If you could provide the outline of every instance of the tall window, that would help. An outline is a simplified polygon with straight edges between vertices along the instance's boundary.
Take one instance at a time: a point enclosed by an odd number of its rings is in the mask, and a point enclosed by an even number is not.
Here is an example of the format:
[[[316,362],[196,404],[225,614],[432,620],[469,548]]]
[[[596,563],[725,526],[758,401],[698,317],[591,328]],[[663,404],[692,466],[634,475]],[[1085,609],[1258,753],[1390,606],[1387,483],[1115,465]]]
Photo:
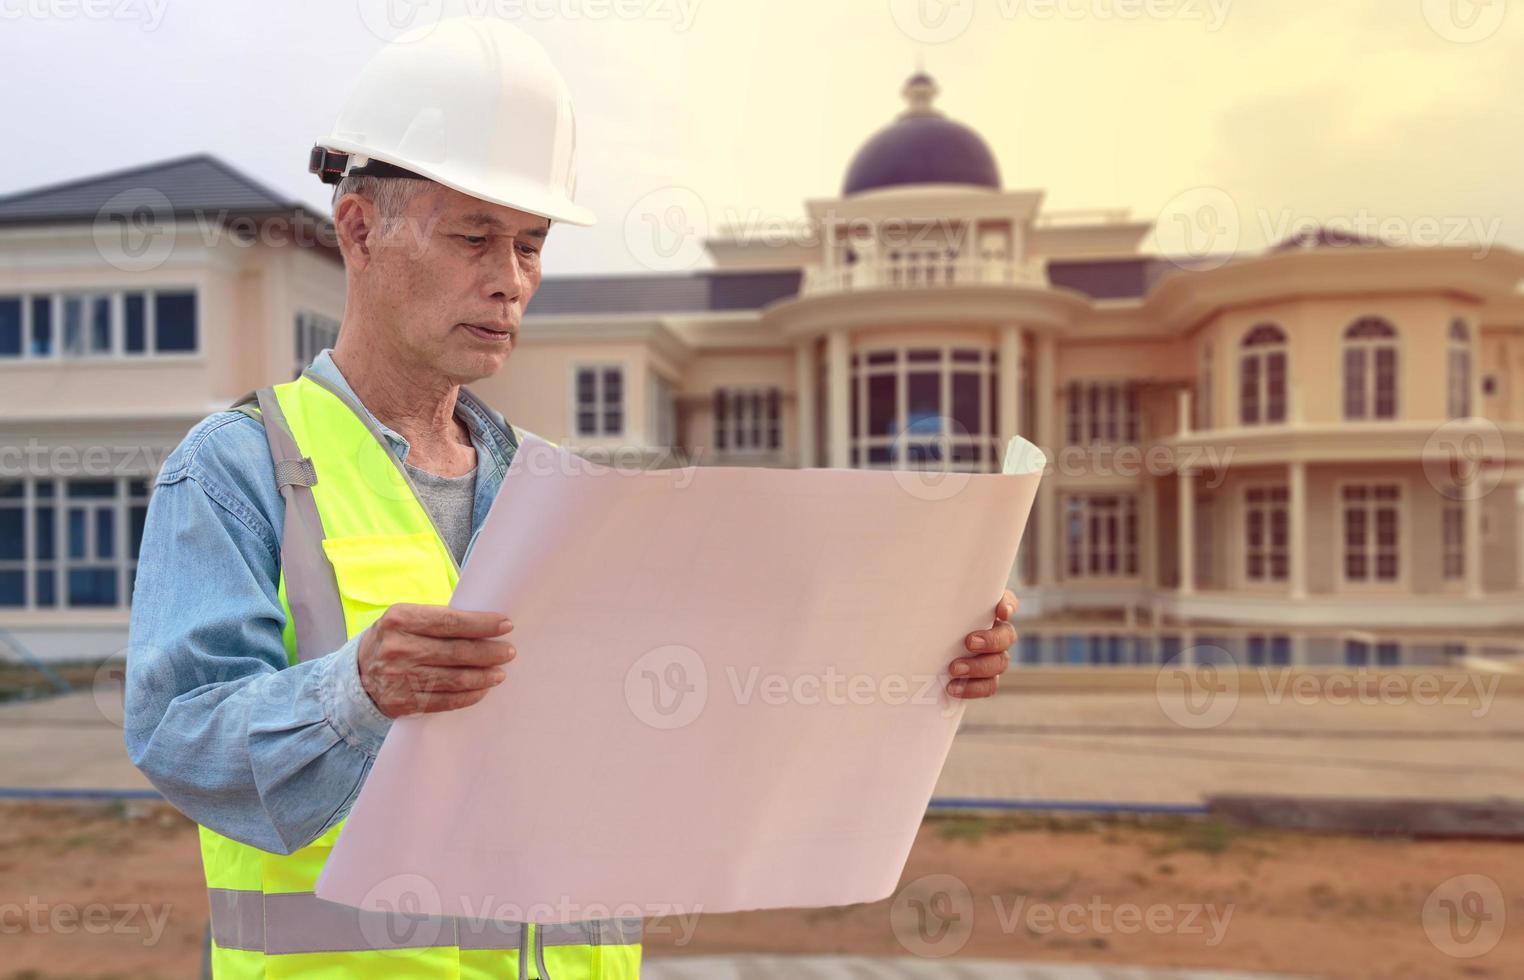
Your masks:
[[[719,451],[734,452],[766,452],[778,450],[781,444],[781,391],[777,387],[764,388],[721,388],[714,393],[715,445]]]
[[[146,479],[37,479],[0,482],[0,607],[43,608],[123,607],[130,602],[147,510],[149,487]]]
[[[1198,495],[1193,509],[1194,531],[1194,583],[1197,588],[1208,588],[1213,586],[1215,581],[1214,562],[1216,553],[1215,542],[1215,505],[1212,496]]]
[[[1287,337],[1281,327],[1266,323],[1255,327],[1243,338],[1240,359],[1240,422],[1244,425],[1271,424],[1285,422],[1286,406]]]
[[[575,369],[575,427],[578,436],[621,436],[624,430],[624,378],[622,366],[581,366]]]
[[[1447,367],[1448,389],[1448,413],[1450,418],[1464,418],[1472,415],[1472,349],[1470,333],[1464,320],[1457,318],[1450,323],[1448,334],[1448,354]]]
[[[1070,496],[1066,500],[1065,524],[1068,574],[1072,577],[1109,576],[1132,576],[1138,574],[1137,551],[1138,532],[1136,498],[1126,494],[1094,494]]]
[[[1400,645],[1394,642],[1381,642],[1373,643],[1357,640],[1346,640],[1344,644],[1345,665],[1358,667],[1371,666],[1398,666],[1400,662]]]
[[[0,358],[18,358],[22,356],[25,345],[23,299],[18,297],[0,297]]]
[[[1246,578],[1253,582],[1278,582],[1287,580],[1289,564],[1289,546],[1288,488],[1284,486],[1248,487],[1245,492],[1245,532]]]
[[[183,288],[121,291],[97,290],[24,296],[0,296],[0,359],[28,359],[134,357],[194,354],[198,348],[197,293]]]
[[[1037,386],[1034,382],[1033,364],[1030,356],[1023,352],[1021,359],[1021,375],[1022,383],[1019,395],[1019,408],[1018,431],[1035,439]],[[992,399],[991,416],[993,419],[998,407]],[[1000,382],[1009,388],[1013,379],[1004,379]],[[996,428],[992,422],[991,431]]]
[[[803,464],[811,467],[820,465],[821,460],[831,460],[830,427],[831,400],[828,380],[829,370],[825,340],[816,340],[809,354],[815,361],[816,406],[815,431],[816,456]],[[855,394],[848,394],[852,415],[852,433],[858,432],[857,410],[859,401]],[[854,440],[852,451],[853,464],[857,462],[858,451]],[[854,375],[852,384],[854,393],[858,382]],[[855,371],[858,360],[854,355],[852,362]]]
[[[1442,518],[1442,564],[1443,578],[1447,580],[1458,580],[1465,576],[1465,539],[1464,508],[1462,504],[1454,502],[1448,502],[1443,505]]]
[[[1247,662],[1251,666],[1288,666],[1291,661],[1291,649],[1290,636],[1283,634],[1249,634],[1246,639]]]
[[[1121,382],[1085,382],[1071,381],[1067,389],[1067,432],[1069,445],[1135,443],[1139,439],[1137,389],[1132,384]]]
[[[62,332],[62,352],[65,357],[73,358],[94,355],[111,355],[115,343],[113,324],[112,297],[108,294],[75,294],[61,296],[59,324]]]
[[[339,320],[310,311],[302,310],[296,313],[294,323],[295,378],[302,372],[322,350],[335,346],[341,325]]]
[[[1394,582],[1399,578],[1400,490],[1396,484],[1377,484],[1373,485],[1347,485],[1342,488],[1341,498],[1344,550],[1344,578],[1348,581],[1370,583]]]
[[[1201,430],[1207,430],[1213,427],[1213,400],[1215,396],[1214,387],[1213,365],[1214,349],[1210,341],[1202,343],[1198,377],[1198,390],[1195,405],[1195,426]]]
[[[1394,419],[1397,412],[1397,332],[1390,323],[1378,317],[1366,317],[1356,321],[1345,330],[1343,341],[1344,414],[1347,420]]]
[[[995,352],[979,348],[927,348],[868,350],[853,356],[851,364],[853,379],[850,412],[853,441],[851,456],[853,466],[890,467],[911,463],[917,465],[940,464],[948,469],[977,472],[999,469],[999,442],[994,425],[994,390]]]

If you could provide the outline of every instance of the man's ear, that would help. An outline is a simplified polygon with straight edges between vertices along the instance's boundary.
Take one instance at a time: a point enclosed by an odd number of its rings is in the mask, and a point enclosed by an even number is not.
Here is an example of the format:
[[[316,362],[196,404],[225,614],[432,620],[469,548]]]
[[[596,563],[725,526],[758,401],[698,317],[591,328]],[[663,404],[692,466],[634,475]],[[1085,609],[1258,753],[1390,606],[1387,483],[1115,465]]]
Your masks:
[[[341,198],[335,208],[334,224],[341,252],[348,267],[355,269],[364,269],[372,260],[372,250],[378,243],[375,239],[380,227],[379,212],[375,203],[359,194],[350,193]]]

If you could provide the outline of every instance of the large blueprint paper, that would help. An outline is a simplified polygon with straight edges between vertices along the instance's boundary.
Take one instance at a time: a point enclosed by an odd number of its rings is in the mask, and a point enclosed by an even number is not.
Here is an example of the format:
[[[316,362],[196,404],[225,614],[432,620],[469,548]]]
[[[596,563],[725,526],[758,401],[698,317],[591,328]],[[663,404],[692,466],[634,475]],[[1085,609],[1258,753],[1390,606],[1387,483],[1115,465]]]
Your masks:
[[[1044,461],[1034,446],[1013,440],[1003,475],[708,467],[633,472],[600,467],[531,438],[517,453],[452,599],[455,607],[508,613],[518,653],[503,683],[470,709],[400,718],[394,724],[317,884],[318,897],[366,909],[544,922],[872,902],[893,893],[966,703],[944,693],[948,670],[967,632],[988,626],[1008,578]]]

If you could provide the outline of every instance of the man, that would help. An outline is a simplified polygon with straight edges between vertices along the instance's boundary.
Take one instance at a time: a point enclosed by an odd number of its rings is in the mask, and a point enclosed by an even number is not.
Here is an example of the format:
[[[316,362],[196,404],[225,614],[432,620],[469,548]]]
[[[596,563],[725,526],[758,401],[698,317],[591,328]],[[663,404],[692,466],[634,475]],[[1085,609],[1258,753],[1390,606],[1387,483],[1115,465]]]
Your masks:
[[[258,406],[214,414],[195,426],[162,467],[149,510],[137,576],[128,665],[126,740],[132,760],[173,803],[201,825],[216,976],[636,977],[639,969],[639,924],[611,919],[546,928],[511,922],[483,930],[447,920],[422,934],[400,916],[363,912],[315,899],[311,887],[395,717],[467,708],[513,677],[510,615],[449,610],[445,602],[518,444],[511,425],[461,387],[498,372],[516,344],[523,314],[541,279],[541,258],[552,219],[588,225],[593,217],[572,202],[574,126],[564,84],[535,42],[507,24],[463,17],[388,47],[366,68],[332,135],[313,155],[312,167],[335,189],[334,222],[346,269],[346,307],[338,343],[318,356],[300,380],[258,392]],[[1008,664],[1015,597],[1005,593],[990,628],[972,633],[950,671],[953,696],[988,697]]]

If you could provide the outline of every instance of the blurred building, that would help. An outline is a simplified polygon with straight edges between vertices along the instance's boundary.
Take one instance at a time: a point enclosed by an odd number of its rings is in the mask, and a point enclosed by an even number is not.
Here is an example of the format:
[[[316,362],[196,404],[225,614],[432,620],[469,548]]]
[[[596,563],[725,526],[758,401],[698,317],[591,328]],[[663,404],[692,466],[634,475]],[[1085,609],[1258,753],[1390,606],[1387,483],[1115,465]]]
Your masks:
[[[13,646],[50,659],[103,657],[124,648],[137,552],[152,476],[193,424],[255,387],[285,379],[336,338],[345,297],[342,258],[325,240],[324,217],[285,199],[212,157],[198,156],[0,197],[0,658]]]
[[[1488,651],[1524,623],[1524,257],[1505,247],[1399,247],[1331,232],[1305,233],[1261,253],[1162,257],[1141,250],[1152,226],[1117,212],[1046,213],[1041,191],[1004,190],[996,158],[981,136],[936,109],[936,82],[919,73],[904,84],[905,111],[869,138],[849,164],[840,197],[806,202],[806,219],[790,228],[723,230],[704,240],[705,271],[548,279],[532,302],[517,351],[502,374],[472,387],[519,425],[586,453],[630,453],[647,463],[997,470],[1006,440],[1021,434],[1044,449],[1051,461],[1011,583],[1022,595],[1024,663],[1155,663],[1182,650],[1223,649],[1248,662],[1377,665],[1451,660]],[[342,306],[342,266],[331,248],[263,234],[260,214],[321,222],[210,158],[198,158],[0,199],[0,454],[35,442],[51,468],[0,484],[0,624],[53,651],[94,639],[119,646],[150,458],[105,477],[72,474],[57,453],[69,447],[141,445],[167,451],[194,421],[258,384],[284,378],[334,338]],[[127,241],[143,187],[158,195],[140,207],[201,217],[220,207],[228,234],[183,236],[151,272],[133,271]]]

